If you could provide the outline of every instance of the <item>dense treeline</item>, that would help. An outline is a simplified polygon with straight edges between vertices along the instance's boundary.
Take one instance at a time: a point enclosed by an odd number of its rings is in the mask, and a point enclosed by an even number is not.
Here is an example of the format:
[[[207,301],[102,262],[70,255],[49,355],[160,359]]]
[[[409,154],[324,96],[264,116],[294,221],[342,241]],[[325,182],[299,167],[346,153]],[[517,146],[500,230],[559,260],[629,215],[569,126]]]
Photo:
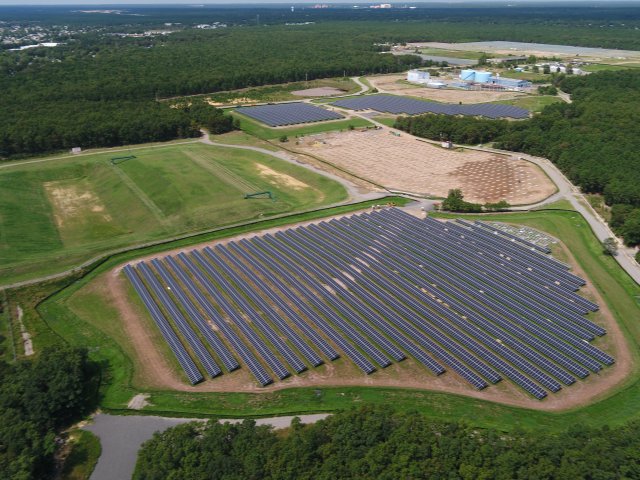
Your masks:
[[[296,421],[285,435],[278,435],[266,426],[257,427],[253,421],[248,420],[241,424],[195,423],[187,424],[156,434],[141,450],[134,478],[138,480],[175,479],[252,479],[261,480],[412,479],[537,479],[628,479],[640,477],[640,461],[637,454],[640,449],[640,424],[636,422],[621,428],[588,429],[577,425],[560,434],[520,433],[505,434],[494,430],[478,430],[462,424],[432,421],[416,413],[400,413],[387,409],[366,407],[361,409],[337,414],[313,425],[305,426]]]
[[[107,146],[163,140],[197,135],[197,128],[188,112],[157,102],[158,98],[236,89],[245,87],[327,77],[402,70],[420,61],[417,56],[395,57],[389,54],[380,54],[380,49],[367,39],[354,38],[346,29],[337,34],[329,28],[310,29],[275,27],[270,29],[243,28],[214,31],[184,31],[165,38],[113,39],[108,43],[95,39],[54,49],[0,54],[0,112],[0,157],[44,152],[77,146],[84,147]],[[220,115],[217,131],[224,131],[224,121]]]
[[[479,144],[491,141],[506,131],[509,123],[505,120],[488,120],[469,117],[456,117],[448,115],[435,115],[431,114],[417,117],[398,117],[395,123],[395,127],[420,137],[436,140],[446,140],[462,144]]]
[[[561,79],[559,85],[562,90],[572,95],[573,104],[557,103],[545,108],[542,113],[526,121],[510,122],[463,118],[443,119],[439,116],[429,115],[398,119],[396,126],[417,135],[439,140],[440,131],[445,131],[452,139],[465,138],[470,141],[462,143],[479,143],[480,137],[485,141],[493,141],[498,148],[524,152],[551,159],[577,185],[585,192],[603,194],[607,205],[618,205],[617,210],[625,213],[612,222],[612,227],[625,238],[626,243],[632,245],[640,244],[640,109],[640,70],[624,70],[615,72],[605,72],[582,77],[567,76]],[[482,130],[487,134],[480,136],[475,133]]]
[[[65,347],[58,347],[43,351],[36,360],[24,360],[14,364],[0,363],[0,477],[5,478],[18,479],[47,478],[52,470],[53,455],[56,449],[56,432],[82,417],[90,406],[92,397],[89,386],[93,370],[87,359],[87,351]]]
[[[299,4],[292,13],[289,6],[271,6],[241,5],[232,7],[209,5],[198,8],[187,8],[172,6],[127,6],[123,15],[88,14],[58,6],[19,7],[13,6],[0,7],[1,19],[11,22],[28,20],[46,25],[63,25],[99,27],[103,31],[142,31],[152,28],[167,29],[166,22],[172,23],[172,28],[212,22],[223,22],[229,25],[262,26],[289,23],[320,22],[344,22],[341,28],[355,28],[354,33],[360,36],[364,30],[356,25],[361,22],[369,23],[366,31],[386,36],[392,35],[400,40],[430,41],[452,41],[505,40],[562,44],[639,50],[640,42],[635,28],[640,26],[640,13],[635,6],[602,4],[597,7],[557,4],[544,6],[520,4],[506,8],[490,4],[462,3],[458,5],[443,4],[417,5],[415,9],[356,9],[334,5],[327,9],[312,9]],[[402,28],[397,28],[397,22],[403,22]]]
[[[627,48],[640,47],[634,24],[640,24],[637,15],[627,9],[598,9],[598,22],[591,23],[592,10],[559,8],[552,15],[540,9],[395,9],[391,12],[354,12],[350,9],[330,9],[320,12],[303,9],[292,14],[288,9],[266,8],[259,11],[264,22],[273,22],[268,26],[245,26],[257,22],[256,11],[242,8],[183,9],[139,7],[127,10],[143,16],[91,14],[82,14],[52,7],[52,12],[72,22],[100,25],[100,29],[87,34],[76,34],[63,45],[55,48],[0,53],[0,141],[0,156],[25,155],[78,146],[84,147],[107,146],[192,136],[198,132],[185,111],[169,111],[167,105],[155,105],[155,99],[336,76],[394,72],[422,63],[416,56],[395,56],[382,52],[385,42],[495,40],[541,41]],[[128,38],[104,35],[104,31],[125,23],[128,29],[143,29],[166,21],[178,26],[209,21],[221,21],[243,26],[208,31],[185,29],[167,36]],[[5,11],[8,20],[20,15],[39,15],[43,12],[11,7]],[[315,21],[313,25],[282,25],[294,21]],[[607,28],[600,28],[601,20],[607,18]]]

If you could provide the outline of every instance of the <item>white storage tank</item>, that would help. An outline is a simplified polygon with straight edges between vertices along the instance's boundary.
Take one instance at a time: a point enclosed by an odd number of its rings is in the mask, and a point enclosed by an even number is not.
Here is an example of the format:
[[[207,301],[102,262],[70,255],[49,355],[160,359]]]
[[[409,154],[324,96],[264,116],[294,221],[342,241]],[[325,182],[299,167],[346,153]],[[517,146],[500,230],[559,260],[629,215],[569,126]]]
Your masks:
[[[462,81],[469,82],[474,82],[475,80],[476,72],[475,70],[467,69],[463,69],[460,74],[460,78]]]
[[[409,71],[407,75],[407,81],[414,83],[418,83],[425,84],[429,82],[430,78],[430,74],[426,71],[414,69]]]
[[[491,77],[491,73],[486,71],[479,71],[481,72],[476,72],[475,77],[475,82],[478,83],[484,84],[489,82]]]

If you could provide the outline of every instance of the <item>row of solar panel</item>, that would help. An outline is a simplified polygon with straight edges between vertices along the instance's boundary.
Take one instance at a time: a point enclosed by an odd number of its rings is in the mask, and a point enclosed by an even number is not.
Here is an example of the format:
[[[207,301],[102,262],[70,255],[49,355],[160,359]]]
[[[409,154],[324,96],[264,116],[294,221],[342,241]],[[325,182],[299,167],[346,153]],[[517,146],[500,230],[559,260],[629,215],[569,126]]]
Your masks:
[[[600,357],[604,363],[608,363],[609,364],[613,362],[613,359],[612,359],[605,354],[596,349],[592,350],[589,349],[590,352],[595,354],[599,354]],[[599,364],[598,366],[596,362],[591,363],[592,361],[587,358],[587,357],[583,355],[579,357],[585,361],[589,364],[593,366],[596,372],[599,368]],[[579,346],[583,346],[579,343],[578,344]],[[569,348],[569,350],[574,350],[570,348]],[[590,348],[594,348],[592,347],[589,345]],[[400,254],[403,252],[399,252]],[[579,352],[578,355],[580,355]]]
[[[344,117],[338,113],[305,103],[286,103],[282,104],[265,105],[250,107],[241,107],[236,109],[237,112],[264,123],[273,127],[340,119]]]
[[[511,278],[515,274],[501,255],[482,252],[478,262],[462,262],[467,251],[459,246],[461,238],[438,221],[421,221],[393,209],[293,230],[240,242],[179,256],[186,270],[170,257],[166,260],[179,285],[160,261],[152,261],[157,272],[229,371],[235,360],[209,326],[182,287],[186,289],[221,332],[263,386],[272,381],[270,376],[233,328],[228,325],[215,305],[236,325],[260,358],[282,379],[290,373],[252,328],[253,324],[297,373],[307,368],[301,358],[278,336],[282,333],[313,367],[322,364],[322,358],[305,342],[309,341],[332,361],[339,355],[309,324],[314,325],[367,374],[377,369],[371,360],[383,368],[405,358],[405,351],[436,374],[444,373],[443,363],[480,389],[501,379],[500,372],[538,398],[561,388],[557,380],[567,385],[575,381],[572,373],[582,378],[602,367],[594,358],[608,365],[614,360],[583,340],[594,336],[570,323],[572,314],[581,319],[586,306],[575,301],[579,296],[567,289],[559,301],[540,293],[541,280],[523,279],[537,288],[532,295]],[[137,268],[211,377],[221,372],[166,291],[162,288],[147,265]],[[125,270],[180,361],[186,353],[171,327],[130,266]],[[180,362],[192,382],[203,379],[188,356]],[[511,239],[488,234],[499,248],[513,247]],[[280,316],[280,311],[306,336],[305,340]],[[520,245],[522,252],[510,253],[513,257],[532,253]],[[444,250],[432,240],[453,246]],[[479,236],[474,242],[488,244],[488,240]],[[287,301],[303,314],[294,312]],[[490,266],[501,267],[494,273]]]
[[[499,104],[481,104],[467,105],[445,104],[430,102],[398,96],[382,95],[370,95],[361,97],[338,100],[333,105],[354,110],[374,110],[385,113],[414,115],[428,113],[452,115],[481,116],[494,119],[499,118],[507,118],[524,119],[529,118],[529,111],[515,106]]]
[[[446,335],[441,334],[434,328],[430,328],[424,324],[424,320],[413,318],[413,322],[418,322],[429,334],[445,345],[493,382],[497,381],[501,378],[497,373],[474,356],[468,353],[455,343],[460,343],[514,380],[537,397],[542,398],[545,394],[543,390],[536,386],[507,363],[465,333],[452,326],[447,320],[460,324],[465,324],[464,319],[451,317],[451,313],[431,297],[427,296],[403,279],[404,275],[411,278],[411,274],[406,268],[396,265],[390,267],[387,273],[375,272],[376,268],[364,267],[359,267],[361,274],[371,275],[371,281],[358,276],[357,283],[363,282],[377,294],[381,294],[381,288],[373,285],[394,285],[392,289],[382,293],[387,301],[395,308],[403,310],[403,306],[398,306],[397,297],[401,299],[421,314],[422,319],[427,319],[443,331]],[[559,383],[522,362],[519,366],[524,366],[529,373],[535,374],[554,391],[560,390]],[[519,359],[505,347],[495,342],[495,340],[485,335],[484,340],[489,340],[488,344],[495,348],[510,361],[517,363]],[[341,239],[341,251],[350,240],[337,231],[326,231],[327,235],[321,243],[326,246],[325,240],[330,241],[331,237]],[[403,276],[393,273],[397,268],[403,268]],[[470,332],[481,337],[483,333],[477,329]],[[430,310],[419,304],[418,299],[430,306]],[[447,335],[455,341],[452,347]],[[358,255],[358,250],[351,250],[351,254]],[[382,280],[376,275],[386,275]],[[352,246],[357,244],[355,240],[351,240]],[[408,312],[409,319],[414,314]],[[398,290],[399,285],[404,288]]]

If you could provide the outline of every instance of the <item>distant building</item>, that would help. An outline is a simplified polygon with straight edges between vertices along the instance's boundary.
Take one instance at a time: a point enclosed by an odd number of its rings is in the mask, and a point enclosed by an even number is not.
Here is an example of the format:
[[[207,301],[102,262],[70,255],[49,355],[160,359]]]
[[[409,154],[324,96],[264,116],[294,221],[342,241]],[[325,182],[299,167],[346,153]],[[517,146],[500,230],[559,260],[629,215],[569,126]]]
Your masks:
[[[532,87],[532,82],[526,80],[501,77],[491,77],[489,84],[494,85],[501,86],[508,89],[523,89]]]
[[[407,81],[414,83],[425,84],[429,83],[430,79],[430,74],[426,71],[414,69],[415,70],[409,70],[407,74]]]
[[[464,82],[469,85],[469,88],[496,89],[522,89],[529,88],[533,85],[530,81],[517,79],[505,78],[498,75],[494,75],[490,72],[486,71],[478,71],[470,69],[466,69],[461,71],[459,78]],[[460,88],[464,88],[462,85],[454,85]]]

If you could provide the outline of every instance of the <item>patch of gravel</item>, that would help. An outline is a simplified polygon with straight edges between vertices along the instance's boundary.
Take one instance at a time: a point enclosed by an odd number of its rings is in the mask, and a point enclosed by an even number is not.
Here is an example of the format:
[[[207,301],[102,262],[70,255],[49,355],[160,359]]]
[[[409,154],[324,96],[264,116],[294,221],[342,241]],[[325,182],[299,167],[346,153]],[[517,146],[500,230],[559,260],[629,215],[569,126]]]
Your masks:
[[[484,223],[498,230],[517,236],[517,237],[535,244],[542,247],[549,247],[549,245],[558,243],[557,239],[545,233],[527,226],[516,226],[499,222],[489,221],[484,221]]]
[[[150,395],[141,393],[136,395],[132,398],[128,404],[128,409],[140,410],[147,406],[151,404],[147,400]]]

